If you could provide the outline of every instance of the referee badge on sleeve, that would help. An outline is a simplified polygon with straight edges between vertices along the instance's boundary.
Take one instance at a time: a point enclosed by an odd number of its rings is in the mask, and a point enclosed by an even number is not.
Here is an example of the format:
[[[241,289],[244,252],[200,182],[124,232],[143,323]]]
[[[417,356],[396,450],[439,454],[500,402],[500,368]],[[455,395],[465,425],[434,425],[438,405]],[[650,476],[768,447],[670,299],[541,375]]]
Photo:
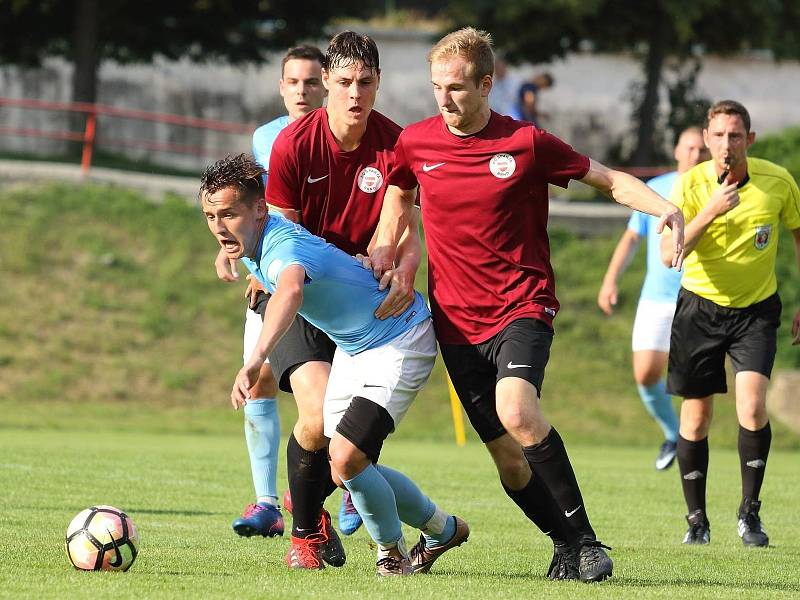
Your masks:
[[[762,250],[768,246],[771,234],[772,225],[761,225],[756,227],[755,233],[754,244],[756,249]]]

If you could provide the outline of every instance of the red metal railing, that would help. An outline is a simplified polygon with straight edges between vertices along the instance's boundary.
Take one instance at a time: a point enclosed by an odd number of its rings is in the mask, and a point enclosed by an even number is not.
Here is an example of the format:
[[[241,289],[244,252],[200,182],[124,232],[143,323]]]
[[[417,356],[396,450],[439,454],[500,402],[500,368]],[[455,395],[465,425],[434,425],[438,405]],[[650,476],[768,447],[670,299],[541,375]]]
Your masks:
[[[98,116],[111,117],[163,123],[178,126],[236,134],[251,134],[256,125],[190,117],[178,115],[120,108],[101,104],[68,102],[59,102],[34,99],[0,97],[0,106],[36,110],[82,113],[86,116],[84,132],[63,131],[28,128],[0,127],[0,135],[46,138],[55,140],[83,142],[81,169],[85,175],[89,171],[95,146],[98,142],[96,133]],[[208,149],[198,146],[131,139],[111,138],[104,136],[101,141],[105,145],[143,148],[154,151],[163,151],[199,155],[207,155]]]

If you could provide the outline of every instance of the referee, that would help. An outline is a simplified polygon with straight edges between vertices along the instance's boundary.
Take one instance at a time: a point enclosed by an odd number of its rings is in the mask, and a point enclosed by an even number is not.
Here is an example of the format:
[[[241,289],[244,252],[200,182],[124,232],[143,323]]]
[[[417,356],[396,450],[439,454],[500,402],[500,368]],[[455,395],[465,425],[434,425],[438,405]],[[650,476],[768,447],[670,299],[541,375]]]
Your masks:
[[[800,260],[800,190],[787,170],[766,160],[747,158],[747,149],[755,139],[747,109],[737,101],[725,100],[715,103],[708,111],[703,136],[712,158],[687,172],[672,192],[672,202],[682,208],[686,220],[684,273],[671,333],[667,388],[670,393],[683,397],[677,453],[689,527],[682,543],[706,544],[711,540],[705,494],[709,458],[708,434],[713,412],[713,394],[727,392],[724,356],[729,355],[735,375],[736,408],[739,426],[738,446],[742,481],[742,498],[738,513],[738,532],[745,546],[768,546],[769,539],[761,524],[759,499],[771,442],[771,431],[766,410],[766,390],[774,362],[781,311],[776,282],[775,267],[780,221],[791,231]],[[668,233],[662,237],[662,259],[671,261],[672,251]],[[793,344],[800,344],[800,310],[792,321]]]

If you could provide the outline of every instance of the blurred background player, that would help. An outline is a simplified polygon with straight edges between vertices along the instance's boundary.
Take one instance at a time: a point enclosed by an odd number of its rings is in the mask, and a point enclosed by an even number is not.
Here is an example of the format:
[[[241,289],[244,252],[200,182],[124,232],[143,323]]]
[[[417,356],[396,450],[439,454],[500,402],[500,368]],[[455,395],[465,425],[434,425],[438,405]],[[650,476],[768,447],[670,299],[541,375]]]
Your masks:
[[[270,207],[351,255],[365,254],[378,222],[386,188],[385,180],[394,162],[394,145],[402,128],[373,109],[380,79],[378,47],[371,38],[351,32],[342,32],[333,37],[326,52],[322,81],[328,92],[328,105],[287,126],[276,139],[271,154],[266,196]],[[292,568],[316,568],[308,557],[319,551],[327,563],[336,566],[344,564],[344,550],[330,526],[330,516],[323,509],[323,501],[334,489],[328,458],[328,442],[323,429],[323,402],[336,344],[322,331],[298,315],[293,325],[276,346],[269,358],[281,390],[293,392],[298,408],[298,420],[287,444],[287,464],[292,503],[292,544],[286,560]],[[414,299],[413,283],[421,252],[416,224],[409,228],[389,283],[390,289],[382,307],[400,315]]]
[[[397,319],[379,320],[373,315],[389,292],[354,258],[282,216],[269,216],[263,204],[262,169],[251,159],[242,155],[221,160],[204,172],[201,198],[209,229],[232,256],[238,257],[272,294],[259,340],[253,355],[237,375],[231,397],[236,404],[244,404],[261,365],[283,334],[290,328],[298,311],[328,334],[337,346],[324,401],[325,436],[331,438],[330,455],[337,477],[350,491],[366,521],[366,527],[378,546],[377,574],[381,576],[411,575],[414,571],[427,572],[438,557],[467,540],[470,528],[460,519],[442,511],[404,474],[377,463],[385,439],[398,425],[433,369],[437,351],[430,313],[422,296],[415,291],[413,302]],[[423,531],[420,541],[409,553],[405,551],[400,519]],[[303,556],[304,568],[325,568],[315,546],[307,545]]]
[[[252,399],[244,406],[245,434],[257,502],[248,505],[240,518],[233,521],[232,526],[235,532],[244,536],[261,535],[265,536],[282,535],[285,528],[278,506],[276,478],[280,439],[280,421],[275,398],[278,388],[268,361],[263,364],[259,378],[251,391]],[[322,106],[326,92],[321,81],[321,72],[324,56],[318,48],[311,46],[300,46],[290,49],[283,58],[279,90],[288,114],[281,116],[258,128],[253,135],[253,153],[259,163],[267,170],[273,143],[279,132],[293,121]],[[246,310],[244,340],[244,363],[249,360],[261,330],[263,311],[268,298],[260,287],[251,283],[247,290],[248,306]],[[238,281],[236,259],[230,261],[222,248],[215,263],[219,278],[225,281]]]
[[[492,89],[489,98],[490,108],[499,114],[520,118],[518,94],[520,85],[519,80],[508,73],[508,66],[504,59],[496,56],[495,73]]]
[[[546,115],[541,111],[540,102],[541,91],[554,86],[554,79],[550,73],[545,72],[535,75],[531,81],[524,83],[519,87],[518,94],[518,106],[517,113],[519,116],[515,118],[532,123],[537,127],[540,127],[540,118]]]
[[[672,192],[672,200],[682,208],[686,219],[686,260],[672,328],[667,381],[668,391],[683,398],[677,454],[689,526],[682,543],[707,544],[710,540],[710,527],[706,511],[706,487],[709,459],[708,435],[713,413],[713,394],[727,392],[725,357],[729,355],[734,372],[736,409],[739,426],[738,448],[743,495],[738,510],[738,533],[745,546],[768,546],[769,540],[760,520],[760,497],[771,441],[771,431],[766,406],[766,393],[777,349],[777,331],[782,313],[775,272],[780,222],[793,234],[797,259],[800,266],[800,190],[787,170],[769,161],[747,157],[747,149],[755,140],[748,111],[738,102],[723,99],[710,107],[702,135],[712,158],[684,174]],[[792,319],[792,344],[800,344],[800,310]],[[662,236],[662,257],[666,260],[671,236]]]
[[[430,51],[431,79],[440,115],[409,126],[400,134],[395,151],[396,158],[371,260],[377,276],[393,265],[395,242],[411,218],[418,185],[427,241],[431,308],[442,357],[468,417],[495,462],[504,491],[553,542],[554,553],[547,577],[597,582],[612,576],[613,564],[595,534],[562,438],[540,411],[540,394],[553,336],[552,322],[558,310],[547,230],[549,183],[566,187],[570,179],[581,180],[633,208],[663,215],[660,224],[676,227],[675,266],[680,267],[683,218],[679,210],[634,177],[594,162],[551,134],[490,110],[488,103],[494,65],[490,35],[469,27],[444,36]]]
[[[632,332],[633,369],[638,391],[643,404],[661,428],[665,438],[655,462],[656,469],[663,470],[671,466],[676,454],[679,421],[663,378],[667,363],[671,326],[680,283],[681,273],[663,265],[660,250],[660,236],[655,232],[658,222],[657,218],[634,210],[611,259],[598,294],[597,303],[605,315],[611,315],[618,299],[618,280],[633,258],[642,239],[647,243],[647,269],[640,296]],[[668,197],[678,176],[708,157],[700,127],[690,127],[682,132],[674,149],[674,157],[677,162],[677,170],[653,178],[646,184],[663,197]]]

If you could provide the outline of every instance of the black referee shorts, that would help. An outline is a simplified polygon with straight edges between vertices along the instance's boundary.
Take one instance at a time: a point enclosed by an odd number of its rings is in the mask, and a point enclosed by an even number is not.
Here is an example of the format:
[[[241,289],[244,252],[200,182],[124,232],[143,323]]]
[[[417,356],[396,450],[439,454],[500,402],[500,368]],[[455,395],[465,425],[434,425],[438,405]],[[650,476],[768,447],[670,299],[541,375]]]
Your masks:
[[[672,394],[687,398],[702,398],[714,394],[727,392],[725,365],[725,354],[729,355],[735,373],[742,371],[755,371],[769,378],[774,364],[777,345],[777,330],[780,324],[781,302],[777,293],[759,302],[744,308],[724,307],[681,288],[678,298],[672,326],[668,367],[667,390]]]
[[[474,345],[440,344],[441,354],[454,387],[472,425],[484,443],[492,441],[507,433],[497,416],[495,392],[497,381],[505,377],[519,377],[532,383],[540,394],[553,337],[553,329],[543,322],[532,318],[522,318],[514,321],[487,341]]]

